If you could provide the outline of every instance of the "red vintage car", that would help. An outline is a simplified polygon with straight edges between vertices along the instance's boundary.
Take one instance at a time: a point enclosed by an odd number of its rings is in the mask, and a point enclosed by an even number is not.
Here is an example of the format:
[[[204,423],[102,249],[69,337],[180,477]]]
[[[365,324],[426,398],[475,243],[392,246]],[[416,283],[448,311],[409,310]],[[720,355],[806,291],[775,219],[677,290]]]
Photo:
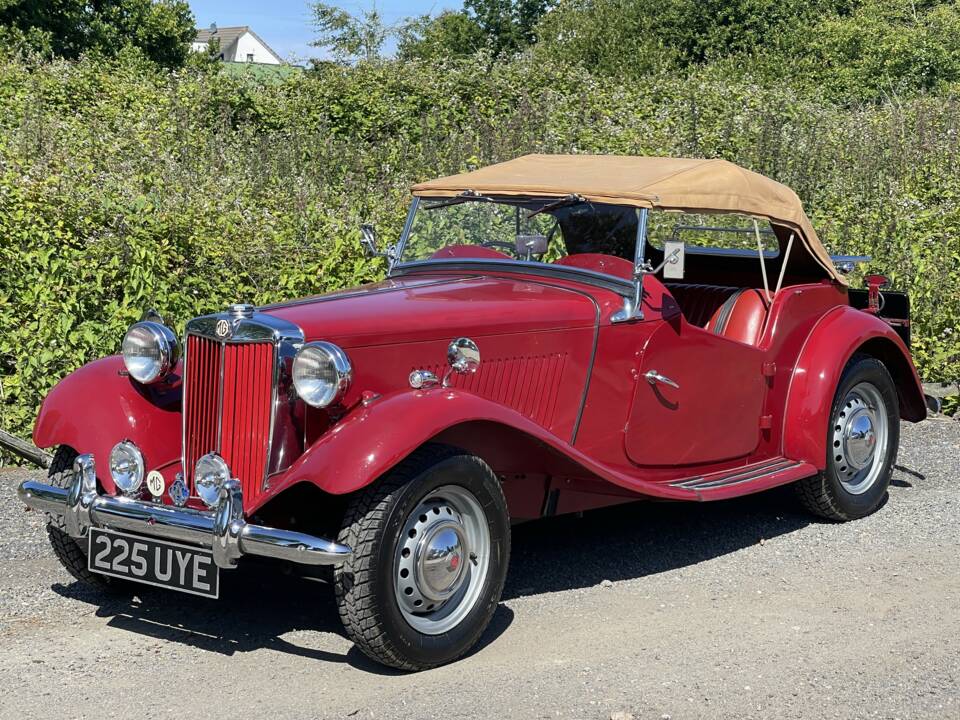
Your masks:
[[[363,228],[366,248],[387,258],[387,278],[378,284],[256,308],[242,303],[187,322],[182,342],[156,315],[131,326],[119,354],[92,362],[61,381],[44,401],[33,435],[38,447],[58,447],[47,482],[24,482],[18,493],[27,505],[50,514],[49,534],[54,553],[78,580],[124,591],[130,580],[217,598],[220,574],[250,555],[333,569],[330,575],[346,634],[370,657],[397,668],[422,669],[455,660],[479,640],[498,603],[508,567],[511,523],[640,500],[713,501],[754,493],[792,482],[807,509],[833,521],[853,520],[873,512],[884,502],[898,447],[899,421],[925,418],[925,399],[910,355],[908,298],[883,289],[883,277],[867,276],[868,289],[851,290],[818,239],[796,195],[783,185],[724,161],[640,157],[535,155],[414,186],[412,205],[400,239],[379,251],[372,228]]]

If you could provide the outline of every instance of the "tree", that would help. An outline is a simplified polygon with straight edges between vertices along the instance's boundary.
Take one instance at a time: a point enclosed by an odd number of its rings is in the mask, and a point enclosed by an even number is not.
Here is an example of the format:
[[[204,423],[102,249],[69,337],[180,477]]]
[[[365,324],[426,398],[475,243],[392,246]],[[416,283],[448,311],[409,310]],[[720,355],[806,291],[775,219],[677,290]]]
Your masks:
[[[801,48],[792,64],[797,78],[823,86],[833,98],[840,101],[875,100],[886,95],[939,90],[948,84],[960,81],[960,12],[955,2],[937,2],[933,0],[865,0],[852,14],[827,17],[817,24],[808,45]]]
[[[425,15],[409,20],[399,31],[398,56],[401,60],[433,60],[448,57],[463,57],[472,55],[485,46],[485,36],[477,22],[464,11],[445,11],[435,17]]]
[[[375,5],[369,10],[362,10],[359,15],[353,15],[335,6],[318,2],[311,5],[313,23],[319,34],[317,39],[311,43],[312,46],[329,49],[334,59],[340,62],[348,63],[360,60],[370,61],[380,57],[387,38],[396,31],[395,27],[386,25]]]
[[[194,18],[185,0],[60,0],[41,2],[34,0],[0,0],[0,27],[6,40],[21,42],[43,53],[72,59],[87,51],[113,55],[126,46],[138,47],[150,59],[166,67],[180,67],[188,57],[190,41],[196,36]]]
[[[489,47],[495,54],[513,53],[535,43],[537,39],[536,28],[539,21],[556,3],[552,0],[466,0],[464,4],[466,10],[483,32]]]
[[[512,55],[535,43],[537,39],[537,27],[540,20],[556,4],[554,0],[466,0],[462,11],[446,11],[435,17],[427,15],[409,21],[400,32],[399,56],[403,59],[438,59],[471,55],[482,49],[488,49],[494,57]]]

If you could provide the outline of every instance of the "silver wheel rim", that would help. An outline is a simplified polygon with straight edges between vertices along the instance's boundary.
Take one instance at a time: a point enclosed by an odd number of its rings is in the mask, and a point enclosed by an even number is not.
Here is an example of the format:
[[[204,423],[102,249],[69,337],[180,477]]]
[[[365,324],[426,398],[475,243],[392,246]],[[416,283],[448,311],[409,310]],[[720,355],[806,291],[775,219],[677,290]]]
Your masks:
[[[394,562],[394,587],[397,604],[406,622],[417,631],[429,635],[442,634],[457,626],[477,604],[486,580],[490,557],[490,533],[482,506],[470,491],[460,486],[450,485],[435,489],[420,502],[404,523]]]
[[[888,421],[885,403],[878,389],[870,383],[864,382],[856,385],[848,392],[834,419],[832,431],[832,454],[834,467],[844,489],[851,494],[858,495],[865,493],[875,484],[882,471],[887,452],[889,433]]]

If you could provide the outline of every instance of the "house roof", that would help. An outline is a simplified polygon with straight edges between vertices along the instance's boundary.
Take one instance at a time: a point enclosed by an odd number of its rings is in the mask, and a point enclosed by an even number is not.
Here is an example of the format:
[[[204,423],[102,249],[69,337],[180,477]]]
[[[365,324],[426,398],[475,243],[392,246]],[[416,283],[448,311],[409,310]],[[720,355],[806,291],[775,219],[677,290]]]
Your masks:
[[[432,180],[412,186],[413,195],[424,197],[453,197],[468,191],[483,195],[555,197],[577,194],[591,201],[663,210],[711,213],[738,213],[765,219],[795,231],[810,255],[835,280],[844,283],[806,215],[798,196],[785,185],[724,160],[658,157],[587,155],[535,155],[525,156],[470,172]]]
[[[207,43],[215,39],[219,41],[221,52],[227,55],[231,49],[243,35],[250,33],[278,62],[283,63],[283,61],[271,47],[248,26],[232,26],[230,27],[218,27],[214,29],[198,29],[194,42],[201,43]]]

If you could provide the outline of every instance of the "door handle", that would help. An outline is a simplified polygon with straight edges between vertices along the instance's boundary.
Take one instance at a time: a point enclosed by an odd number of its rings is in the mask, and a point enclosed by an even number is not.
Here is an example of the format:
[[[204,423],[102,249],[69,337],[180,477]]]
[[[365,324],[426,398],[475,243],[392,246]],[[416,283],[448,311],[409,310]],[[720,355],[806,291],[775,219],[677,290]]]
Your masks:
[[[643,375],[651,385],[656,385],[657,383],[661,383],[679,390],[679,386],[676,382],[652,369]]]

